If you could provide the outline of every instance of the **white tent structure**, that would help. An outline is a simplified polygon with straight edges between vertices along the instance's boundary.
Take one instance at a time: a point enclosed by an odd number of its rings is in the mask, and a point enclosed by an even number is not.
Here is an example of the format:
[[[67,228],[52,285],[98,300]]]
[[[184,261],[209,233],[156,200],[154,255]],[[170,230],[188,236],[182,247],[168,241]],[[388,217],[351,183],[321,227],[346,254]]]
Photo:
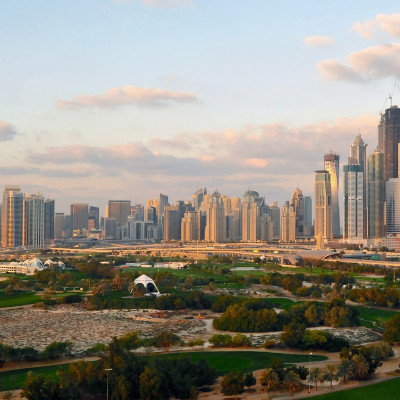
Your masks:
[[[133,281],[135,286],[136,286],[140,284],[144,286],[150,293],[150,295],[154,295],[157,297],[161,296],[161,294],[159,290],[154,282],[151,278],[144,274],[143,274]]]

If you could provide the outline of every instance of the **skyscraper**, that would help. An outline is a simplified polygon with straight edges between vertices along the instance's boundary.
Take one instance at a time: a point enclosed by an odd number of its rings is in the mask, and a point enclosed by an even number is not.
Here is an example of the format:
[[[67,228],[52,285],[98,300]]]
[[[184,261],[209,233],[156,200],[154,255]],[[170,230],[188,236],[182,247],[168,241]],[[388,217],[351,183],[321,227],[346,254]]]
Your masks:
[[[344,196],[343,219],[343,237],[346,239],[362,239],[364,236],[364,186],[364,176],[363,165],[358,164],[354,158],[350,158],[349,162],[353,161],[357,164],[344,165],[343,169],[344,175]]]
[[[2,222],[1,226],[2,230],[1,240],[3,248],[14,248],[22,246],[23,234],[23,210],[24,198],[23,194],[18,186],[6,185],[3,193],[2,214]]]
[[[198,219],[197,212],[195,211],[186,211],[183,218],[182,217],[181,226],[181,240],[186,242],[189,241],[194,241],[199,240]]]
[[[96,230],[99,229],[99,220],[100,222],[99,213],[99,207],[91,206],[89,206],[88,216],[94,218],[94,227]]]
[[[194,207],[195,211],[198,211],[200,207],[202,202],[203,202],[204,198],[207,193],[207,190],[204,186],[202,189],[198,189],[194,194],[192,197],[192,203]]]
[[[296,226],[296,222],[294,206],[287,201],[286,201],[283,206],[281,210],[281,240],[285,242],[290,241],[295,241]]]
[[[258,192],[249,190],[244,193],[242,201],[242,241],[255,241],[259,239],[261,234],[260,227],[261,206],[265,205],[264,204],[264,197],[260,197]]]
[[[385,193],[385,179],[384,167],[385,157],[383,152],[378,148],[368,157],[368,238],[381,238],[384,234],[384,215]]]
[[[55,211],[55,201],[50,199],[46,199],[44,203],[44,237],[45,243],[48,243],[54,240],[54,235]]]
[[[224,205],[223,200],[221,195],[217,190],[210,196],[206,194],[205,201],[206,218],[205,233],[205,240],[213,242],[222,242],[226,240],[226,221],[225,216]]]
[[[387,181],[391,178],[395,178],[399,177],[398,170],[399,165],[398,162],[398,145],[400,142],[400,109],[395,105],[387,109],[386,109],[384,114],[382,114],[380,123],[378,127],[378,146],[384,154],[384,180]]]
[[[304,212],[305,214],[304,205],[304,200],[302,191],[298,187],[293,193],[291,199],[291,204],[293,208],[294,215],[295,221],[295,239],[299,239],[304,238]]]
[[[27,194],[24,198],[23,221],[23,246],[34,248],[42,248],[44,245],[44,236],[45,206],[44,197],[39,194],[33,194],[31,195]]]
[[[278,207],[278,202],[274,202],[269,206],[270,210],[271,217],[273,224],[273,237],[275,240],[279,240],[281,235],[281,219],[280,215],[281,211],[279,205]]]
[[[307,237],[311,237],[313,234],[313,219],[312,202],[312,198],[309,196],[305,196],[304,199],[304,217],[305,221],[304,226],[304,235]]]
[[[368,226],[367,221],[368,221],[367,216],[368,201],[367,178],[368,174],[367,167],[367,144],[362,140],[361,135],[358,135],[355,140],[352,144],[350,148],[350,156],[352,160],[349,160],[349,164],[358,164],[362,166],[363,174],[363,222],[364,230],[363,237],[367,237]]]
[[[58,239],[63,237],[64,225],[64,213],[55,213],[54,224],[54,235],[55,239]]]
[[[332,239],[333,235],[332,230],[332,207],[331,184],[331,178],[329,172],[325,170],[317,170],[315,177],[315,212],[314,235],[317,239],[322,238],[326,240]]]
[[[400,178],[391,178],[386,183],[386,234],[400,234]]]
[[[72,227],[72,231],[77,230],[87,230],[88,228],[88,204],[75,203],[70,205],[71,211]]]
[[[340,156],[331,152],[324,156],[324,166],[325,170],[329,173],[330,178],[331,196],[332,220],[332,233],[334,237],[340,237],[340,223],[339,202],[338,198],[339,184],[339,164]]]
[[[164,241],[179,240],[181,239],[181,223],[179,206],[164,206]]]
[[[127,200],[108,200],[108,213],[107,218],[115,218],[116,223],[116,227],[125,226],[127,223],[128,216],[132,215],[131,214],[131,201]]]

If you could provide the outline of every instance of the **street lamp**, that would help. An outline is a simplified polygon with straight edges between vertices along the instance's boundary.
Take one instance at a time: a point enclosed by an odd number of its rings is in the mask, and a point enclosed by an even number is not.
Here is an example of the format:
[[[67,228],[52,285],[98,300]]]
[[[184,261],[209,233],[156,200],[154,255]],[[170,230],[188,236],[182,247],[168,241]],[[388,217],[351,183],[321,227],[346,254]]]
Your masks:
[[[311,358],[312,352],[310,352],[309,355],[309,379],[308,392],[310,395],[311,391],[311,375],[310,373],[311,369],[310,371]]]
[[[109,368],[104,370],[107,372],[107,392],[106,399],[108,400],[109,398],[109,391],[108,387],[109,389],[108,381],[109,375],[109,371],[112,371],[112,368]]]

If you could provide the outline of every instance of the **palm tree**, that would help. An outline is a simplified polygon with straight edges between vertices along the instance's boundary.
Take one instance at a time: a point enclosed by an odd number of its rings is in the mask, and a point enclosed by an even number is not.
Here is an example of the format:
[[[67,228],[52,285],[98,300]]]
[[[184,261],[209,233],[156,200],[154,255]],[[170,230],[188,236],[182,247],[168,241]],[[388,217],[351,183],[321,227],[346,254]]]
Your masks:
[[[352,371],[354,375],[359,381],[363,378],[368,375],[369,367],[369,365],[365,358],[361,355],[356,354],[352,358],[353,366]]]
[[[299,375],[293,371],[291,370],[287,372],[284,378],[284,379],[289,385],[291,396],[293,396],[293,392],[298,388],[299,388],[301,383],[301,379]]]
[[[338,376],[343,377],[343,383],[345,383],[347,378],[351,375],[353,367],[353,361],[350,359],[346,358],[342,358],[338,369]]]
[[[337,381],[338,379],[337,373],[337,369],[336,365],[332,364],[328,364],[327,366],[327,370],[325,374],[325,379],[330,382],[330,386],[331,390],[332,388],[333,381]]]
[[[262,386],[265,386],[265,390],[266,390],[268,395],[268,399],[271,399],[270,392],[279,385],[279,378],[277,374],[272,368],[265,369],[261,377],[260,382]]]
[[[317,390],[318,386],[317,387],[318,383],[321,383],[325,381],[325,376],[323,372],[319,367],[315,367],[310,370],[309,375],[310,382],[315,383],[315,390]]]

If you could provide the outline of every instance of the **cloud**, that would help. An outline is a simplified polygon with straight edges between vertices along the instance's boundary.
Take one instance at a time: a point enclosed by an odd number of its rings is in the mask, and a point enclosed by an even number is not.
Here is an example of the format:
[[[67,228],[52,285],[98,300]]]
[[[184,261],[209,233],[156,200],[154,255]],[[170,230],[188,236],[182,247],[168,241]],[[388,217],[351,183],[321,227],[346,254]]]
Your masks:
[[[392,37],[400,37],[400,13],[390,15],[388,14],[377,14],[374,20],[368,20],[363,22],[357,21],[352,25],[351,30],[355,31],[361,36],[365,38],[369,38],[373,37],[375,33],[380,31],[389,33]]]
[[[335,42],[336,41],[332,38],[327,36],[309,36],[305,38],[304,37],[303,42],[305,45],[317,48],[321,48],[328,47],[334,44]]]
[[[19,134],[11,124],[0,120],[0,141],[7,141],[12,140],[15,136]]]
[[[347,57],[349,65],[343,64],[335,60],[325,60],[318,63],[317,67],[321,72],[323,77],[328,80],[339,80],[361,82],[373,81],[389,77],[400,78],[400,44],[396,43],[392,44],[385,44],[377,46],[369,47],[360,51],[351,54]]]
[[[140,88],[133,86],[125,86],[111,89],[105,93],[98,95],[92,95],[84,94],[75,96],[73,100],[58,100],[57,103],[58,108],[63,109],[92,108],[114,108],[125,105],[132,105],[144,107],[166,106],[175,103],[192,103],[198,101],[196,95],[191,92],[168,91],[160,89],[144,88]]]

